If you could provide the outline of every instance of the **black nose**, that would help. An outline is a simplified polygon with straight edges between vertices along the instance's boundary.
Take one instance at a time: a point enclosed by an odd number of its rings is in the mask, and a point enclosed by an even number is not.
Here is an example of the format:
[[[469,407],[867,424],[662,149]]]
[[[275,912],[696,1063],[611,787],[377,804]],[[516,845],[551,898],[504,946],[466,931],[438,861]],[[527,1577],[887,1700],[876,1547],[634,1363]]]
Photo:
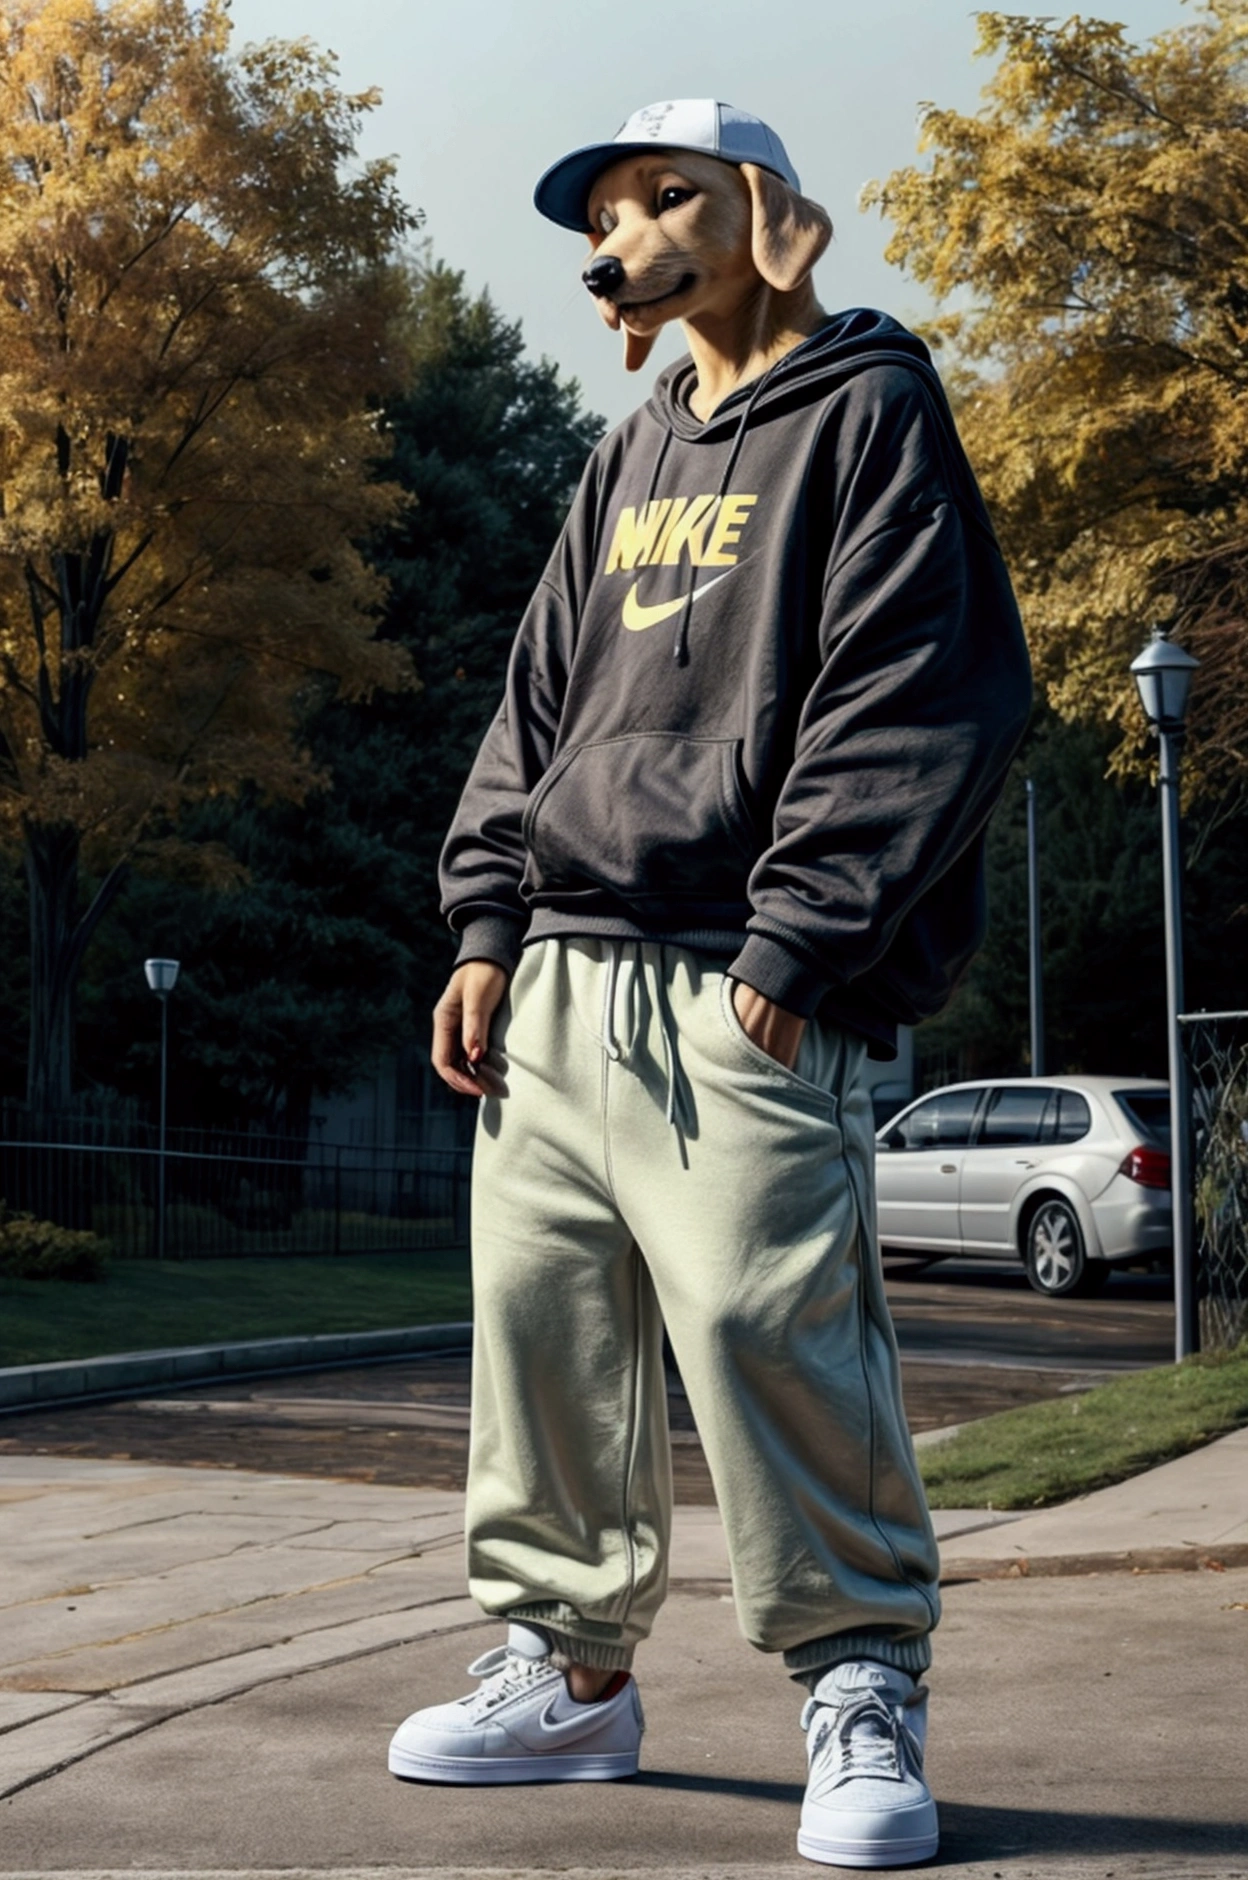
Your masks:
[[[611,297],[617,294],[626,279],[623,264],[613,256],[604,256],[595,260],[583,273],[582,278],[590,293],[596,297]]]

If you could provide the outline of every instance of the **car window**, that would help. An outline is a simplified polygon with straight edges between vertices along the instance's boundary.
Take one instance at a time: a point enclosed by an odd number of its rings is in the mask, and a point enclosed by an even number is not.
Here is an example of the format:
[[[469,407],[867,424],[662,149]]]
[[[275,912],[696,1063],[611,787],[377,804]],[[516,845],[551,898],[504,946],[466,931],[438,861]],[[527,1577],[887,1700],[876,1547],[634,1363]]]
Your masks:
[[[1069,1090],[1062,1090],[1056,1093],[1058,1102],[1056,1126],[1049,1139],[1062,1143],[1078,1141],[1088,1134],[1092,1125],[1091,1108],[1081,1093]]]
[[[1041,1140],[1045,1114],[1056,1094],[1050,1087],[1043,1086],[997,1088],[990,1091],[977,1138],[977,1147],[1034,1145]]]
[[[1160,1144],[1170,1146],[1170,1132],[1169,1091],[1164,1088],[1154,1090],[1135,1090],[1114,1092],[1115,1099],[1128,1118],[1144,1134]]]
[[[965,1146],[969,1142],[970,1127],[980,1095],[978,1089],[940,1093],[915,1106],[888,1135],[889,1146],[919,1149]]]

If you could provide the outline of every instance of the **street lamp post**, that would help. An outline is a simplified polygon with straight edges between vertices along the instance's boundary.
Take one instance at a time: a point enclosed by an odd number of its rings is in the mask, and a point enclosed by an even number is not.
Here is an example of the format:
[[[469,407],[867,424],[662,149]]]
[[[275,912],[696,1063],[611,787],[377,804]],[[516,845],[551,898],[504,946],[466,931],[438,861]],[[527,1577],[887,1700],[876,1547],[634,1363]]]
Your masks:
[[[1029,987],[1031,1075],[1036,1078],[1045,1075],[1043,990],[1036,797],[1034,782],[1029,776],[1026,780],[1028,877]]]
[[[1183,1005],[1182,887],[1180,845],[1179,754],[1183,734],[1188,691],[1199,661],[1169,640],[1164,629],[1156,628],[1147,647],[1130,665],[1150,727],[1159,742],[1159,793],[1162,839],[1171,1138],[1171,1180],[1175,1290],[1175,1358],[1179,1361],[1199,1348],[1199,1329],[1196,1315],[1191,1207],[1191,1180],[1186,1067],[1179,1020]]]
[[[154,958],[146,960],[144,969],[149,987],[158,998],[161,1006],[161,1060],[159,1130],[157,1227],[157,1258],[163,1260],[165,1256],[166,1194],[167,1077],[168,1059],[168,999],[178,980],[180,963],[175,960]]]

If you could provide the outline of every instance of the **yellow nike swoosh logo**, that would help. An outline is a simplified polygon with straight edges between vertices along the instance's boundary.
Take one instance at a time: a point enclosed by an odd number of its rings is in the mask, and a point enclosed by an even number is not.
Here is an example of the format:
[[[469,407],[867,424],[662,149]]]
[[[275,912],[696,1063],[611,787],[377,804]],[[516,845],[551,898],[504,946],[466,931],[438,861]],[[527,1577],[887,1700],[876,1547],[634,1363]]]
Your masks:
[[[635,582],[626,595],[622,606],[622,623],[627,630],[635,632],[646,630],[676,615],[684,608],[687,598],[695,601],[736,570],[729,569],[694,590],[691,597],[683,595],[674,600],[648,605],[641,603],[637,596],[639,583]]]

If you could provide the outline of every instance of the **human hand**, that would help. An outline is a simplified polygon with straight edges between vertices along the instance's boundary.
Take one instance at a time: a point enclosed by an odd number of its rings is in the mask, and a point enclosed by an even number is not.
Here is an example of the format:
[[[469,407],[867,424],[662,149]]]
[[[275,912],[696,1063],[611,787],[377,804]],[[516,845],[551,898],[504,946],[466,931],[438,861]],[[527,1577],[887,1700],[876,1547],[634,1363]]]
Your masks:
[[[787,1069],[794,1070],[807,1020],[776,1004],[754,988],[741,981],[733,981],[731,994],[734,1011],[743,1029],[752,1042]]]
[[[468,1096],[505,1096],[507,1091],[498,1054],[490,1052],[490,1033],[493,1017],[506,992],[510,976],[504,968],[491,961],[472,960],[456,968],[434,1012],[432,1056],[433,1069],[453,1089]]]

